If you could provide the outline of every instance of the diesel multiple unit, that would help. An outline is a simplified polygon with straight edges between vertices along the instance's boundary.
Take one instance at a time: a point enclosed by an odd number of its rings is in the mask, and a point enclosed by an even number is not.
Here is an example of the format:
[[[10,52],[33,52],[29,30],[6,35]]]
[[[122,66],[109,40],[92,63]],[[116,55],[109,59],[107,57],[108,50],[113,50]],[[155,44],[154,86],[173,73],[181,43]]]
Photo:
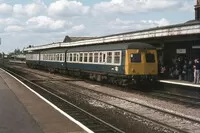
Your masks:
[[[87,78],[93,79],[99,81],[107,81],[115,84],[124,85],[135,83],[146,80],[150,81],[154,80],[158,73],[158,69],[157,52],[155,48],[149,44],[137,42],[131,43],[125,43],[109,44],[93,45],[70,47],[62,48],[58,48],[39,50],[31,52],[26,55],[26,62],[29,67],[39,68],[43,68],[53,72],[58,71],[62,73],[67,73],[72,75],[81,76]]]

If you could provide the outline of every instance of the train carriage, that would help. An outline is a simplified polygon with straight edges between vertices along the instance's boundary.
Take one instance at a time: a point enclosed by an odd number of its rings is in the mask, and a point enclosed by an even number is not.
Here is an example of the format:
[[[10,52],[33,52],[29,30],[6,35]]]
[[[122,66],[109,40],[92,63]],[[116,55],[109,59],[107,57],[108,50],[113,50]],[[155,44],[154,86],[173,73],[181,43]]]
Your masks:
[[[40,52],[39,51],[36,51],[26,54],[26,63],[28,67],[32,67],[33,68],[38,66],[40,61]]]
[[[58,49],[42,50],[40,53],[40,66],[53,72],[54,71],[65,71],[67,66],[66,65],[66,61],[65,57],[66,53],[66,48],[56,48]]]
[[[124,84],[129,83],[136,82],[140,80],[150,80],[154,79],[157,74],[157,55],[156,51],[154,47],[148,44],[144,43],[135,42],[133,43],[129,43],[107,44],[101,45],[85,46],[72,48],[67,51],[67,68],[70,70],[82,71],[87,73],[91,79],[95,79],[99,81],[104,80],[108,80],[111,82],[119,84]]]
[[[108,81],[115,84],[123,85],[135,83],[146,80],[150,81],[154,79],[158,75],[158,70],[157,53],[155,48],[149,44],[137,42],[133,42],[129,43],[105,44],[98,45],[78,46],[74,47],[58,48],[42,50],[27,54],[27,66],[39,66],[46,69],[50,71],[54,71],[67,72],[74,75],[82,76],[99,81]]]

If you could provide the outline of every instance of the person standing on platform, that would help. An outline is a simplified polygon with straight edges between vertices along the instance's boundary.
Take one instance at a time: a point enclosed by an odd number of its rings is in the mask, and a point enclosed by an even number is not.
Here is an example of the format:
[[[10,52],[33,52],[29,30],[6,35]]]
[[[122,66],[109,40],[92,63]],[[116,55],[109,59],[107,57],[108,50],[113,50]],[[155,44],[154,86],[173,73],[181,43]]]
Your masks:
[[[188,73],[187,71],[188,75],[188,78],[187,78],[189,82],[192,82],[193,80],[193,64],[192,60],[189,60],[188,65]]]
[[[186,59],[185,58],[184,63],[182,70],[182,73],[184,81],[187,81],[188,79],[188,63]]]
[[[198,59],[195,59],[194,63],[195,61],[194,68],[194,83],[197,84],[199,83],[199,75],[200,65]]]
[[[182,80],[182,74],[183,66],[183,62],[182,58],[179,57],[177,61],[177,65],[178,75],[178,79],[181,80]]]

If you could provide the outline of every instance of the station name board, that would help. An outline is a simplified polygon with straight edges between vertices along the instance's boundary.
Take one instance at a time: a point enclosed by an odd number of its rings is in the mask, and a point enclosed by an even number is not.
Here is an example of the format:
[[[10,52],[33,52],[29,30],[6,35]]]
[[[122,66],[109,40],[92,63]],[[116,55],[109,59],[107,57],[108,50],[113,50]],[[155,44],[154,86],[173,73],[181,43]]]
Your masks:
[[[186,54],[186,49],[176,49],[176,53],[179,54]]]

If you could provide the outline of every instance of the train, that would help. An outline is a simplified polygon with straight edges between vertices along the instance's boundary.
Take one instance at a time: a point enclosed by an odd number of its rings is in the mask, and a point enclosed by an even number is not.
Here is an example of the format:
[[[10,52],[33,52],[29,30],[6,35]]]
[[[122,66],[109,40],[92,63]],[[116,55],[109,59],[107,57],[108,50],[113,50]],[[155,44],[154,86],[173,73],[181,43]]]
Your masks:
[[[156,48],[149,44],[140,42],[130,42],[128,43],[104,44],[89,45],[85,46],[67,47],[63,47],[48,49],[35,50],[26,54],[26,63],[28,67],[35,68],[41,68],[49,70],[51,72],[55,72],[66,73],[70,75],[75,75],[80,77],[87,78],[98,81],[104,81],[115,84],[124,86],[132,84],[136,84],[140,82],[148,81],[152,82],[155,81],[158,74],[158,65],[157,52]]]

